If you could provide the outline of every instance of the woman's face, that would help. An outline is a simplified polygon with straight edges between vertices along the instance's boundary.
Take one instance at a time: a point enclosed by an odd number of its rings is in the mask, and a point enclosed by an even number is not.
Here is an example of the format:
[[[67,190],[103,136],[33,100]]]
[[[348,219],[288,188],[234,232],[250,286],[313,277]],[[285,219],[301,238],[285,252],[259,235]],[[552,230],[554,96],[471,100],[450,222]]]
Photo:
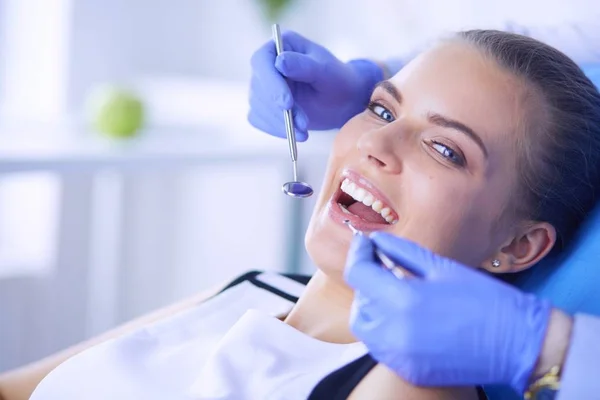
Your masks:
[[[354,226],[364,231],[383,230],[411,240],[438,253],[473,266],[478,266],[487,261],[503,246],[513,230],[516,222],[506,210],[515,191],[518,174],[514,150],[525,103],[525,91],[517,79],[472,47],[461,43],[446,43],[423,54],[409,64],[390,80],[379,85],[374,91],[369,108],[346,123],[336,137],[322,189],[314,211],[306,237],[307,250],[315,263],[322,270],[341,273],[352,234],[342,221],[349,218]]]

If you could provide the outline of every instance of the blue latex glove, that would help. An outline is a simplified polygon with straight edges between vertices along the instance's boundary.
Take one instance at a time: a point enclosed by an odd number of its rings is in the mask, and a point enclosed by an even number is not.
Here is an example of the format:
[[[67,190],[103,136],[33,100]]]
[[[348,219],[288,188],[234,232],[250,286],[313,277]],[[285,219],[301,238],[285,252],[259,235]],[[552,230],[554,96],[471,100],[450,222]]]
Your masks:
[[[293,109],[297,140],[304,141],[308,138],[307,130],[322,130],[339,128],[348,120],[365,109],[374,86],[378,82],[383,79],[383,73],[380,67],[368,60],[355,60],[345,63],[339,60],[326,49],[292,31],[287,31],[282,34],[284,50],[278,57],[273,40],[266,43],[253,54],[251,62],[252,68],[249,121],[255,127],[274,136],[286,137],[283,115],[283,109]]]
[[[348,256],[345,274],[348,284],[356,290],[351,317],[351,328],[356,337],[365,343],[374,358],[394,371],[405,380],[420,386],[449,386],[495,384],[509,384],[520,393],[524,391],[542,348],[551,310],[550,304],[482,273],[451,260],[437,255],[407,240],[384,233],[373,233],[370,238],[360,235],[355,236]],[[398,279],[374,259],[374,244],[399,265],[419,276],[414,278]]]

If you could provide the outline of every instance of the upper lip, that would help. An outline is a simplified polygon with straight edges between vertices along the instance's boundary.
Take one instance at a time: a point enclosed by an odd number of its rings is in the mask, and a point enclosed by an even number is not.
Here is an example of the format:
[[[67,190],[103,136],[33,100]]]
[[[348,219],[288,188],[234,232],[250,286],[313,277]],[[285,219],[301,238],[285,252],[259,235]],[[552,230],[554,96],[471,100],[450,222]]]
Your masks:
[[[340,183],[346,178],[347,178],[354,182],[369,192],[375,197],[381,201],[385,206],[390,208],[397,218],[398,214],[392,205],[392,203],[389,198],[370,181],[365,177],[359,173],[351,169],[345,169],[342,173]]]

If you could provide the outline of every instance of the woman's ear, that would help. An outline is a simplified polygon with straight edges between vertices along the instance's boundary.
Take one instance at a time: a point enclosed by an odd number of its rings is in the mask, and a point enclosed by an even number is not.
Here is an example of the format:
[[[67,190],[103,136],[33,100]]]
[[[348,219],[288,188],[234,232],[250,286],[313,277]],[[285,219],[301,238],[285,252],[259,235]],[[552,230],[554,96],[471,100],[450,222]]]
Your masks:
[[[526,225],[518,231],[516,235],[508,239],[499,250],[494,257],[484,263],[483,268],[492,273],[513,273],[523,271],[534,265],[548,254],[556,242],[556,230],[552,225],[546,222],[533,222]]]

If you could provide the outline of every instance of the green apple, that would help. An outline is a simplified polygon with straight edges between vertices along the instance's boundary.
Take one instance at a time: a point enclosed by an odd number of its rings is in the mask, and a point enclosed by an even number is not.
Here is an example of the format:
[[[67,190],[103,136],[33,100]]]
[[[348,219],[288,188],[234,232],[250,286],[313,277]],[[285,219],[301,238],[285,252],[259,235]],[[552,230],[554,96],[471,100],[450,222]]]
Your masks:
[[[140,98],[132,91],[116,86],[103,85],[95,88],[91,91],[88,100],[88,112],[94,127],[100,132],[110,137],[117,138],[129,138],[135,136],[139,131],[143,124],[144,116],[144,107]]]

